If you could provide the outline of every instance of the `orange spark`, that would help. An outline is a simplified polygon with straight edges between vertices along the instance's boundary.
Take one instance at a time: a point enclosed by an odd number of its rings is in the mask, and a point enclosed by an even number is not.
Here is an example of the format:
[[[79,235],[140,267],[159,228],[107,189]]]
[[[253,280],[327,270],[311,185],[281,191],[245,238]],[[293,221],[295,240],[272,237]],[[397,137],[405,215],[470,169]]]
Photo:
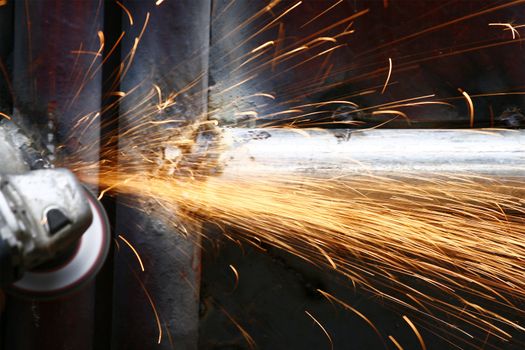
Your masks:
[[[240,325],[238,321],[237,321],[221,306],[219,306],[221,310],[226,316],[235,326],[241,333],[243,337],[247,343],[250,349],[255,349],[256,347],[256,343],[249,333]]]
[[[339,0],[334,4],[318,15],[317,15],[313,18],[301,26],[300,28],[302,28],[306,26],[322,16],[341,3],[344,0]]]
[[[503,26],[510,30],[511,30],[512,35],[512,39],[515,39],[517,35],[519,38],[520,36],[520,35],[516,28],[510,23],[489,23],[489,26]]]
[[[324,41],[336,43],[338,41],[333,37],[319,37],[313,40],[308,44],[311,44],[320,41]]]
[[[78,50],[74,50],[76,51],[71,51],[72,54],[82,54],[93,55],[99,57],[100,57],[103,55],[99,52],[92,51]]]
[[[134,23],[133,18],[130,11],[120,2],[117,0],[116,2],[118,6],[119,6],[124,10],[127,15],[131,26],[133,26]]]
[[[274,41],[272,40],[270,40],[256,48],[251,51],[251,53],[254,53],[263,49],[269,46],[270,46],[274,45]]]
[[[234,287],[232,291],[232,292],[236,290],[238,286],[239,280],[239,274],[237,270],[234,266],[230,264],[229,266],[233,273],[234,273],[235,279]]]
[[[140,265],[141,269],[143,272],[145,271],[143,263],[141,258],[138,252],[129,241],[119,234],[118,237],[127,244],[132,251],[136,257]]]
[[[6,119],[11,120],[12,118],[8,115],[4,113],[0,112],[0,116]]]
[[[151,296],[143,283],[136,274],[135,276],[146,296],[148,300],[153,311],[157,326],[158,332],[157,344],[160,344],[162,340],[163,333],[162,331],[162,327],[159,314],[158,314],[156,306]]]
[[[364,315],[356,309],[348,304],[326,292],[320,289],[316,289],[320,293],[328,300],[334,301],[345,308],[353,312],[367,323],[374,331],[379,337],[380,338],[382,338],[380,333],[379,331],[373,323]]]
[[[305,313],[318,325],[326,336],[329,341],[331,349],[333,350],[333,348],[334,348],[332,339],[330,335],[325,328],[311,313],[306,310],[305,309]]]
[[[409,318],[405,315],[402,316],[402,317],[407,323],[413,331],[417,337],[422,349],[422,350],[426,350],[426,346],[421,335],[415,326]]]
[[[389,335],[388,337],[396,347],[399,350],[404,350],[403,348],[398,342],[392,335]]]
[[[393,64],[392,66],[392,60],[393,59],[389,58],[389,68],[387,77],[381,92],[381,94],[385,94],[384,93],[386,89],[391,76]]]
[[[473,102],[469,94],[465,91],[461,89],[458,89],[458,90],[465,98],[466,99],[469,111],[469,113],[470,127],[473,128],[474,124],[474,112],[475,114],[474,106]]]

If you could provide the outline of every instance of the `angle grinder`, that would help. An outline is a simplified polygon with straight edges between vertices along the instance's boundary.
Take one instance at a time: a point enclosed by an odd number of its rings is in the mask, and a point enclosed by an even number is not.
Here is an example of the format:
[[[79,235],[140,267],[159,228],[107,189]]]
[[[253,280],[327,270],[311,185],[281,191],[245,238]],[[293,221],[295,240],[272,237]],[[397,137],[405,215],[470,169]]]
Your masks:
[[[11,125],[0,124],[0,287],[12,293],[33,298],[55,298],[79,289],[96,275],[102,266],[109,250],[110,240],[110,232],[108,220],[102,205],[77,179],[72,172],[66,169],[53,168],[43,155],[37,152],[29,140],[16,128]]]

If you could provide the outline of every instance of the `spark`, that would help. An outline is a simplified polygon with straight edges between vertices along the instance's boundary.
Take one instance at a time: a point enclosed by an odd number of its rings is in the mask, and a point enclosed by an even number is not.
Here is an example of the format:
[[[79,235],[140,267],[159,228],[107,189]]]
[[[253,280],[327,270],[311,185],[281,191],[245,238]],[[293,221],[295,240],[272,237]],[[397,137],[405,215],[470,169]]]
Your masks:
[[[489,23],[489,26],[503,26],[510,30],[511,30],[512,35],[512,39],[516,39],[516,35],[518,37],[520,37],[520,35],[516,28],[510,23]]]
[[[108,93],[135,104],[128,113],[131,123],[101,140],[101,161],[95,164],[78,160],[79,155],[93,145],[83,145],[64,161],[87,183],[101,183],[101,195],[118,195],[130,206],[142,211],[147,200],[155,200],[159,207],[155,215],[183,231],[185,236],[198,242],[200,233],[182,228],[172,217],[191,222],[207,219],[222,228],[225,236],[235,242],[244,241],[259,247],[262,242],[287,251],[313,264],[337,271],[357,288],[417,314],[417,318],[405,319],[417,335],[424,350],[423,340],[415,327],[435,327],[436,323],[454,331],[454,337],[473,339],[475,333],[462,329],[462,324],[485,332],[505,341],[511,337],[510,329],[525,331],[513,318],[504,317],[506,311],[522,315],[513,302],[525,299],[524,267],[520,263],[525,257],[523,239],[523,179],[505,180],[468,174],[431,174],[428,179],[408,172],[395,179],[366,173],[350,177],[338,176],[321,180],[305,174],[289,177],[280,174],[271,167],[253,177],[238,175],[227,179],[215,161],[222,156],[223,143],[212,141],[205,158],[192,152],[203,145],[196,141],[204,134],[217,132],[209,122],[183,123],[187,115],[158,121],[158,111],[171,104],[184,91],[197,101],[208,91],[189,92],[207,73],[203,74],[176,92],[163,92],[155,85],[143,96],[136,96],[134,91]],[[386,69],[381,68],[347,80],[324,84],[352,71],[351,65],[340,66],[330,60],[337,46],[323,43],[336,43],[339,37],[353,33],[353,19],[368,13],[367,9],[340,20],[335,19],[328,25],[289,44],[281,18],[298,6],[299,2],[282,12],[274,14],[261,31],[256,29],[250,40],[267,29],[278,29],[278,37],[253,49],[252,43],[235,48],[244,50],[234,62],[226,62],[225,68],[232,72],[244,65],[249,71],[232,74],[231,81],[226,81],[218,94],[228,101],[217,108],[194,118],[217,118],[220,112],[234,117],[252,116],[258,119],[273,117],[287,127],[317,125],[334,116],[333,108],[340,104],[355,113],[365,113],[372,117],[391,114],[411,122],[409,114],[396,109],[436,104],[452,106],[448,97],[439,101],[436,95],[418,96],[371,106],[360,106],[348,99],[380,91],[382,95],[391,84],[392,62],[390,57],[386,83],[315,103],[309,103],[310,95],[370,77],[379,78]],[[278,92],[242,94],[242,85],[268,75],[285,60],[293,60],[292,69],[323,55],[320,69],[294,85],[279,86]],[[354,313],[363,320],[381,337],[381,333],[374,323],[356,308],[328,293],[318,290],[326,299]],[[383,45],[400,42],[493,10],[493,8],[432,27]],[[136,49],[149,20],[149,12],[140,35],[124,60],[119,72],[123,76],[131,65]],[[495,96],[499,93],[470,95],[461,90],[456,100],[467,99],[472,127],[474,120],[473,97]],[[522,39],[500,43],[491,43],[444,53],[441,57],[518,42]],[[396,59],[396,71],[402,71],[417,63],[438,58],[432,54],[406,62]],[[273,1],[240,25],[235,32],[276,7],[278,1]],[[92,123],[93,114],[85,114],[72,133],[76,135]],[[231,316],[227,315],[251,345],[256,345],[249,335]],[[246,175],[255,169],[249,162],[239,170]],[[178,150],[176,159],[167,159],[167,149]],[[235,289],[239,280],[238,270],[229,265],[236,279]],[[387,336],[398,349],[402,349],[393,336]],[[297,128],[297,133],[309,137],[307,130]],[[472,302],[480,299],[488,303],[482,306]],[[240,87],[228,96],[224,94]],[[490,133],[489,129],[475,132]]]
[[[136,257],[140,265],[142,272],[144,272],[145,271],[143,263],[141,258],[138,252],[128,240],[121,235],[119,234],[118,236],[121,240],[125,242],[132,251]]]
[[[0,116],[8,120],[9,120],[13,119],[8,115],[2,112],[0,112]]]
[[[275,96],[271,94],[265,93],[257,93],[252,96],[260,96],[269,98],[273,100],[275,100]]]
[[[131,13],[122,3],[117,0],[116,2],[118,6],[122,8],[128,17],[128,19],[131,27],[134,23],[133,18]]]
[[[392,59],[390,58],[388,59],[389,63],[389,68],[386,80],[383,87],[381,91],[381,94],[385,94],[384,93],[386,89],[391,76],[392,70]]]
[[[232,292],[236,290],[238,286],[239,280],[239,274],[237,270],[234,266],[230,264],[229,266],[233,273],[234,273],[235,279],[234,287],[232,291]]]
[[[338,41],[333,37],[318,37],[310,42],[310,44],[320,41],[323,42],[330,42],[335,43]]]
[[[376,51],[384,48],[385,47],[400,43],[422,35],[430,33],[461,22],[477,17],[493,12],[525,2],[525,0],[514,0],[516,1],[507,2],[503,4],[482,10],[442,23],[427,28],[420,31],[409,34],[405,36],[383,44],[377,46],[370,50],[367,50],[361,53],[362,55],[366,55],[371,53],[372,51]]]
[[[238,321],[237,321],[221,306],[219,306],[221,310],[226,316],[234,325],[241,333],[243,337],[247,343],[250,349],[255,349],[256,347],[256,343],[249,333],[240,325]]]
[[[305,312],[321,329],[326,336],[329,341],[330,345],[330,348],[333,350],[334,348],[333,341],[330,335],[325,328],[311,313],[306,310],[305,311]]]
[[[474,125],[474,114],[475,110],[474,109],[474,105],[472,100],[469,94],[465,91],[461,89],[458,89],[458,90],[465,98],[467,102],[469,112],[469,116],[470,126],[472,129]]]
[[[270,46],[273,46],[275,42],[272,40],[270,40],[259,46],[251,51],[251,53],[254,53],[263,49]]]
[[[375,111],[374,112],[373,110],[372,115],[378,115],[391,114],[395,115],[400,116],[406,120],[408,125],[411,125],[410,119],[406,113],[400,111],[394,110],[390,110],[383,109]]]
[[[157,0],[155,3],[156,7],[157,6],[161,5],[164,1],[165,0]]]
[[[232,90],[244,84],[249,81],[253,80],[256,76],[251,76],[223,90],[219,93],[223,94]]]
[[[389,335],[388,337],[396,347],[399,350],[404,350],[403,348],[398,342],[392,335]]]
[[[0,6],[4,6],[8,4],[8,0],[0,0]]]
[[[402,317],[410,327],[413,331],[417,337],[420,344],[422,350],[426,350],[426,346],[421,335],[415,326],[409,318],[405,315],[402,316]]]
[[[93,55],[99,57],[103,56],[102,55],[100,52],[90,51],[79,50],[75,50],[70,52],[73,54],[80,54]]]
[[[314,21],[322,16],[341,3],[344,0],[340,0],[328,8],[324,11],[317,15],[313,18],[301,26],[300,28],[303,28]]]
[[[147,290],[144,284],[136,274],[134,272],[134,275],[145,294],[152,309],[156,322],[158,331],[157,344],[161,344],[163,334],[161,321],[155,304],[152,297],[151,296]]]
[[[110,186],[101,191],[98,197],[97,198],[98,201],[100,201],[108,191],[112,190],[112,189],[118,185],[115,184],[114,186]]]
[[[334,301],[345,308],[345,309],[349,310],[353,312],[367,323],[374,331],[378,336],[378,337],[382,339],[381,335],[379,331],[375,325],[363,314],[353,307],[337,298],[324,291],[320,289],[316,289],[320,293],[328,300]]]

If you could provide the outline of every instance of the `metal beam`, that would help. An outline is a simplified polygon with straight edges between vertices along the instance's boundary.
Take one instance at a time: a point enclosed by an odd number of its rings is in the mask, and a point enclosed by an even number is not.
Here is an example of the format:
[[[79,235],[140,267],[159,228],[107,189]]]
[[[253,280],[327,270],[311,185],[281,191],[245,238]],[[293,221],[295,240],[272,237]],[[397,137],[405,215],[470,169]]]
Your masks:
[[[90,66],[97,67],[101,62],[101,57],[81,54],[74,51],[97,51],[99,47],[98,30],[102,30],[103,11],[102,2],[90,1],[57,2],[37,1],[9,1],[14,7],[15,34],[13,60],[14,120],[29,130],[32,137],[45,143],[52,154],[55,145],[66,140],[75,122],[86,113],[95,113],[100,109],[101,97],[101,74],[94,74],[91,78],[84,80]],[[79,292],[66,298],[50,301],[30,300],[13,297],[7,298],[5,337],[2,345],[7,349],[93,349],[94,311],[96,307],[94,282]],[[94,152],[82,155],[84,160],[97,163],[98,157],[97,146],[99,129],[96,120],[83,138],[74,141],[79,143],[88,142],[93,145]]]
[[[159,205],[152,197],[144,211],[139,212],[119,205],[117,209],[117,225],[116,234],[122,234],[140,253],[144,263],[145,273],[136,265],[134,255],[122,244],[115,257],[113,349],[197,349],[200,271],[200,247],[191,239],[187,239],[169,225],[149,215],[147,211],[155,212]],[[210,16],[210,0],[197,1],[189,0],[166,1],[155,7],[151,3],[138,0],[130,0],[122,2],[133,15],[135,26],[125,26],[129,21],[127,17],[123,17],[124,29],[127,34],[123,40],[122,55],[124,59],[131,52],[147,18],[148,24],[137,47],[133,61],[121,83],[121,90],[126,93],[133,91],[121,101],[119,125],[122,131],[137,119],[137,102],[143,102],[140,96],[146,95],[154,88],[154,84],[160,88],[163,96],[179,91],[197,79],[194,90],[199,91],[198,97],[189,92],[177,95],[177,104],[168,111],[158,111],[157,120],[188,116],[189,121],[194,116],[204,115],[206,111],[207,70]],[[122,152],[131,152],[132,140],[120,136],[119,143]],[[160,318],[162,334],[159,345],[159,332],[150,301],[150,296]],[[199,227],[189,226],[188,231],[199,231]],[[137,156],[137,162],[144,161]],[[170,130],[165,130],[167,136]]]

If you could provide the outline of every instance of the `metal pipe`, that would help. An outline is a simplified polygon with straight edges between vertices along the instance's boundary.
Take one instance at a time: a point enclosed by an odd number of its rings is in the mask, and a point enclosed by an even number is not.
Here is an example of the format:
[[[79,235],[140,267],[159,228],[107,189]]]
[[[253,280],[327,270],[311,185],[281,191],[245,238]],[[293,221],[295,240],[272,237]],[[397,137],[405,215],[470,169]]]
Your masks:
[[[348,176],[368,173],[384,175],[423,174],[467,174],[503,177],[525,177],[525,131],[496,129],[454,130],[425,129],[417,130],[334,130],[248,129],[224,128],[221,133],[221,150],[218,156],[218,162],[222,177],[235,177],[269,173],[276,174],[300,174],[318,177]]]
[[[200,247],[194,240],[185,238],[171,226],[147,213],[130,209],[123,205],[117,205],[116,233],[126,238],[140,253],[144,264],[145,272],[138,270],[131,252],[122,244],[119,252],[115,255],[114,290],[113,349],[198,349],[200,266]],[[127,33],[123,40],[122,54],[124,58],[134,49],[136,37],[142,37],[136,48],[133,62],[122,81],[120,89],[125,92],[134,91],[121,100],[119,126],[122,131],[136,120],[137,103],[156,86],[161,90],[163,97],[177,91],[177,104],[155,116],[159,120],[171,118],[175,115],[197,116],[206,115],[207,97],[205,92],[208,86],[206,76],[208,56],[211,0],[200,1],[186,0],[160,2],[158,7],[140,0],[127,0],[122,2],[132,14],[137,23],[145,23],[149,17],[147,29],[141,34],[142,25],[126,26],[129,18],[123,17],[124,29]],[[198,237],[200,227],[182,222],[192,237]],[[125,135],[119,138],[119,147],[125,152],[130,141]],[[147,205],[147,212],[160,210],[159,204],[152,199]],[[197,97],[190,92],[181,93],[185,86],[193,82]],[[149,298],[156,308],[162,329],[158,328]],[[166,129],[165,134],[170,136],[170,130]],[[143,159],[138,156],[137,163]],[[145,139],[151,135],[144,134]]]

